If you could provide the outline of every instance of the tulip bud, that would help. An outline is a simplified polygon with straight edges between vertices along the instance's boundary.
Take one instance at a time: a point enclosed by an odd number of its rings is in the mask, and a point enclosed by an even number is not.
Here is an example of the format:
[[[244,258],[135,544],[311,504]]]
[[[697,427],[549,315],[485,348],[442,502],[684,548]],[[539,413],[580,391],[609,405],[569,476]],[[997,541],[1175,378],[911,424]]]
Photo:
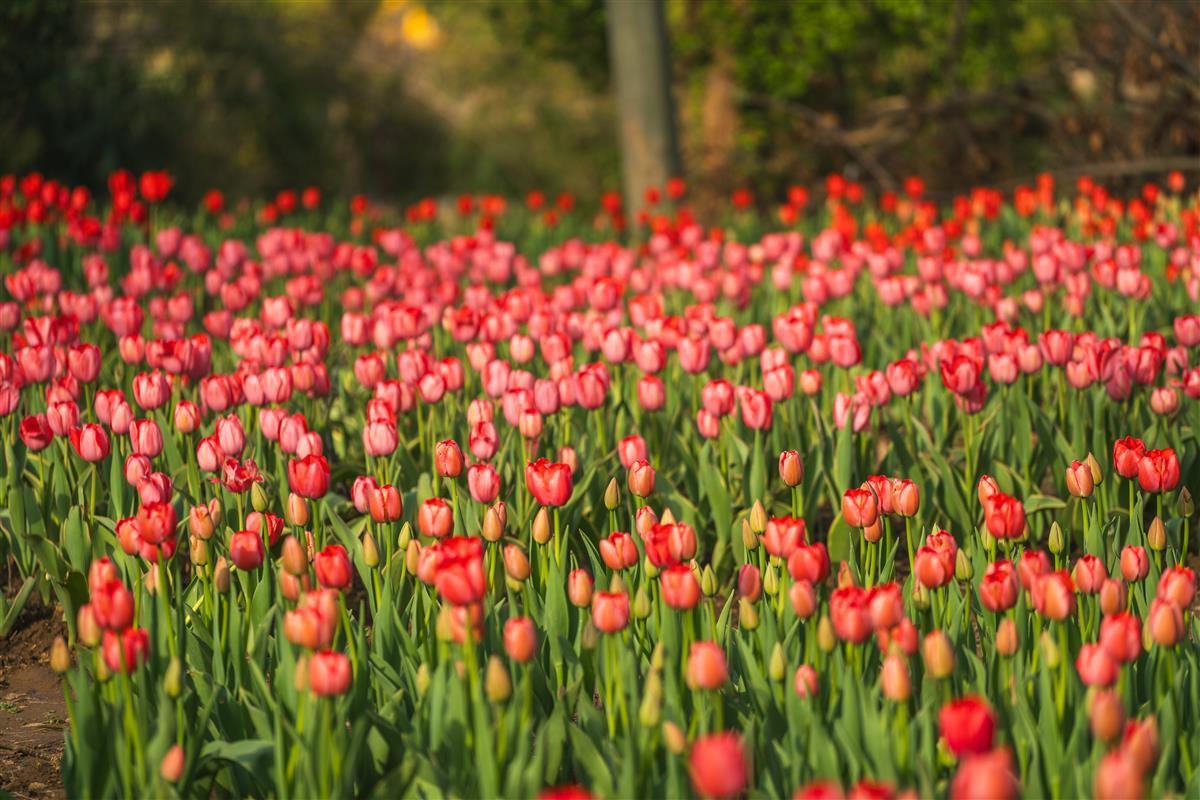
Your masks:
[[[668,751],[676,755],[682,754],[686,750],[687,746],[686,734],[679,726],[672,722],[667,721],[663,723],[663,733],[664,743]]]
[[[551,539],[552,533],[549,514],[544,506],[539,509],[532,523],[532,536],[535,542],[544,546]]]
[[[160,776],[168,783],[176,783],[181,779],[185,766],[185,754],[181,745],[175,743],[167,752],[160,763]]]
[[[619,485],[615,477],[610,479],[604,493],[604,504],[607,510],[612,511],[618,508],[620,503],[620,494]]]
[[[883,664],[880,678],[882,691],[885,697],[894,702],[902,702],[907,700],[911,693],[911,680],[907,663],[903,656],[894,652],[886,657]]]
[[[780,681],[784,680],[786,672],[786,663],[781,643],[776,641],[771,654],[768,666],[768,674],[772,681]]]
[[[670,508],[665,508],[660,520],[660,523],[664,525],[671,525],[676,524],[677,521],[674,516]]]
[[[1089,722],[1093,736],[1103,742],[1111,742],[1120,734],[1124,727],[1125,713],[1122,701],[1115,690],[1107,689],[1091,692],[1088,705]]]
[[[973,574],[973,566],[964,549],[959,549],[956,554],[955,575],[956,579],[963,583],[968,583],[972,580]]]
[[[766,569],[763,581],[763,590],[769,596],[773,597],[777,595],[779,591],[779,579],[774,565],[769,564]]]
[[[750,512],[749,519],[751,530],[756,534],[760,535],[765,531],[768,520],[766,512],[761,500],[756,500]]]
[[[840,561],[837,578],[839,588],[856,587],[858,583],[853,572],[850,567],[849,563],[845,561]]]
[[[398,548],[402,550],[407,550],[413,538],[411,524],[407,521],[402,525],[398,539]]]
[[[530,573],[530,566],[527,556],[520,546],[510,543],[503,548],[503,560],[507,576],[519,584],[528,578]]]
[[[746,630],[755,630],[758,626],[759,622],[757,609],[754,604],[748,602],[746,598],[740,598],[738,607],[739,609],[739,627]]]
[[[1195,514],[1194,500],[1189,490],[1186,486],[1181,489],[1178,497],[1177,506],[1177,512],[1179,516],[1185,519],[1189,519]]]
[[[649,557],[648,557],[643,560],[643,566],[642,564],[643,572],[647,578],[654,579],[659,575],[659,568],[653,564]]]
[[[652,671],[647,678],[642,700],[639,707],[638,715],[639,723],[648,728],[652,728],[659,723],[661,716],[661,680],[656,673]]]
[[[614,573],[610,582],[608,591],[611,593],[615,593],[626,594],[627,592],[625,583],[621,577],[620,573]]]
[[[1051,526],[1048,539],[1048,547],[1051,552],[1056,555],[1061,554],[1065,546],[1064,536],[1061,528],[1057,521],[1054,521]]]
[[[644,585],[639,587],[633,597],[631,605],[631,615],[637,619],[644,619],[648,617],[652,611],[650,597]]]
[[[193,536],[189,538],[189,554],[191,562],[196,566],[205,566],[208,562],[208,548],[205,540]]]
[[[423,662],[419,665],[415,679],[415,687],[419,696],[423,697],[427,692],[431,684],[431,676],[427,664]]]
[[[364,531],[361,544],[364,563],[371,568],[377,567],[380,562],[380,554],[375,540],[370,531]]]
[[[1043,630],[1040,639],[1040,645],[1042,650],[1043,660],[1048,669],[1053,669],[1057,668],[1061,661],[1061,654],[1053,636],[1049,630]]]
[[[282,549],[282,563],[286,572],[297,577],[307,572],[308,560],[304,548],[294,536],[289,535],[284,537]]]
[[[700,583],[702,591],[704,595],[710,597],[716,594],[718,588],[716,577],[711,565],[706,565],[701,574]]]
[[[779,474],[783,483],[789,487],[795,487],[800,483],[803,477],[803,463],[797,451],[785,451],[780,454],[778,466]]]
[[[985,526],[980,532],[980,543],[984,549],[985,552],[989,552],[993,550],[997,543],[995,538]]]
[[[581,647],[585,650],[594,650],[599,640],[600,632],[589,619],[583,630],[580,640]]]
[[[922,643],[922,655],[926,671],[930,677],[937,679],[947,678],[953,673],[955,662],[953,648],[946,634],[939,629],[935,629],[926,635]]]
[[[261,484],[256,482],[252,484],[250,493],[251,497],[251,504],[253,509],[261,513],[265,512],[269,507],[269,502],[266,493]]]
[[[307,693],[308,687],[309,662],[307,653],[302,653],[297,659],[293,672],[293,686],[298,693]]]
[[[927,610],[931,604],[931,594],[929,589],[919,581],[914,581],[912,592],[912,600],[915,608],[922,610]]]
[[[1092,476],[1093,484],[1099,486],[1103,481],[1103,474],[1100,463],[1090,451],[1085,459],[1085,463],[1091,472]]]
[[[748,519],[742,519],[742,534],[743,544],[747,552],[752,552],[759,546],[760,542],[758,536],[754,533]]]
[[[207,503],[208,513],[213,522],[214,526],[219,526],[223,516],[222,508],[219,500],[214,497]]]
[[[163,683],[164,692],[169,698],[174,699],[178,698],[182,691],[182,663],[178,657],[171,657],[168,668],[164,676]]]
[[[571,603],[577,607],[583,608],[591,604],[594,582],[589,573],[582,569],[575,569],[568,575],[568,596]]]
[[[52,645],[50,657],[50,665],[52,670],[57,674],[62,674],[69,670],[70,666],[70,654],[66,644],[62,636],[56,636]]]
[[[1118,614],[1127,608],[1127,588],[1125,583],[1117,578],[1108,578],[1102,583],[1100,591],[1100,602],[1102,613],[1106,615]]]
[[[230,584],[230,569],[228,563],[225,558],[222,556],[218,558],[213,575],[214,588],[220,593],[224,594],[229,590]]]
[[[819,621],[817,631],[817,640],[818,646],[822,651],[827,653],[832,651],[836,646],[836,636],[831,621],[827,615],[823,615]]]
[[[96,620],[93,608],[90,604],[84,604],[79,609],[77,616],[77,630],[80,643],[87,647],[94,647],[100,643],[102,635],[102,629]]]
[[[652,671],[661,671],[665,665],[666,651],[664,644],[659,640],[652,652],[650,662]]]
[[[501,521],[497,512],[493,507],[488,507],[485,511],[482,525],[481,534],[485,540],[493,543],[499,541],[502,537],[504,533],[504,525]]]
[[[485,693],[489,701],[495,704],[503,703],[511,696],[512,686],[509,672],[502,659],[495,655],[491,655],[488,660],[485,676]]]
[[[212,536],[215,528],[213,518],[210,514],[208,507],[202,505],[198,505],[191,508],[188,519],[189,533],[193,536],[203,540],[206,540]]]
[[[309,510],[307,502],[303,497],[294,493],[289,493],[285,509],[286,518],[289,524],[296,527],[303,527],[307,525],[309,521]]]
[[[449,606],[442,606],[439,611],[435,625],[435,635],[438,640],[444,642],[451,642],[454,640],[453,629],[453,622],[451,618],[452,611]]]
[[[95,666],[95,675],[98,682],[105,683],[111,678],[111,672],[109,669],[105,660],[101,658],[102,659],[97,659]]]
[[[996,638],[996,650],[1001,656],[1010,657],[1015,654],[1018,648],[1018,639],[1017,630],[1015,624],[1011,618],[1004,618],[1000,623],[997,629]]]
[[[1152,522],[1146,534],[1147,544],[1151,550],[1160,552],[1166,549],[1167,539],[1165,527],[1160,517],[1156,516]]]

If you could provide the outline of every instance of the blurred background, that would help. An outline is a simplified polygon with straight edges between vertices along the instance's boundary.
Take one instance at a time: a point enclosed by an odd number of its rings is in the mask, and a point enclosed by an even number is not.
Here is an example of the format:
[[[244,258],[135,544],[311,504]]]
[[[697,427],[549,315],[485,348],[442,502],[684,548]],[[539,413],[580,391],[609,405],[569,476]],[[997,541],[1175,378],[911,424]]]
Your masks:
[[[944,196],[979,183],[1009,187],[1047,169],[1066,179],[1082,174],[1140,183],[1146,175],[1200,167],[1200,3],[1018,0],[807,0],[475,0],[274,1],[82,2],[75,0],[5,0],[0,5],[0,173],[38,169],[56,178],[100,187],[111,170],[167,168],[176,175],[176,194],[193,200],[215,185],[234,197],[314,184],[333,194],[361,193],[396,201],[483,191],[519,195],[535,189],[594,197],[621,184],[621,147],[631,148],[627,122],[638,113],[659,116],[657,153],[670,152],[662,171],[684,175],[698,204],[746,185],[765,198],[839,170],[873,188],[897,188],[910,173],[923,175],[932,194]],[[640,79],[613,51],[641,53],[637,36],[661,49],[661,62],[640,58]],[[662,79],[662,95],[642,91]]]

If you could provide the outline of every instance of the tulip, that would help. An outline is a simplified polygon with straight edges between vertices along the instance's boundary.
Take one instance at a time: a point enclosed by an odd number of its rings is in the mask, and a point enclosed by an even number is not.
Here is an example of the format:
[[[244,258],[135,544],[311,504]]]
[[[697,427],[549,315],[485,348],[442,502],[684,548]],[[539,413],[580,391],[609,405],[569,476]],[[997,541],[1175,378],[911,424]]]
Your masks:
[[[990,705],[981,697],[970,695],[945,704],[939,713],[939,730],[950,751],[959,757],[982,754],[992,749],[995,726],[995,717]]]
[[[346,589],[351,583],[353,575],[349,557],[344,547],[337,544],[330,544],[314,556],[313,563],[317,581],[323,588]]]
[[[257,569],[263,562],[265,554],[262,538],[252,530],[241,530],[231,535],[229,543],[229,549],[230,559],[237,568],[244,571]]]
[[[1180,565],[1166,568],[1160,577],[1156,592],[1156,597],[1170,602],[1180,609],[1189,609],[1196,595],[1196,580],[1194,571],[1190,568]]]
[[[803,480],[803,462],[798,452],[794,450],[788,450],[780,453],[778,465],[779,476],[782,482],[789,487],[796,487]]]
[[[842,501],[842,513],[845,520],[851,527],[862,528],[868,527],[874,524],[878,517],[879,513],[877,496],[872,489],[848,489],[844,494]]]
[[[1090,554],[1086,554],[1077,561],[1072,574],[1073,580],[1078,591],[1089,594],[1098,593],[1104,581],[1108,577],[1106,568],[1102,559]]]
[[[129,673],[140,667],[149,658],[150,646],[149,635],[145,629],[137,628],[127,628],[119,633],[113,630],[108,630],[104,632],[102,650],[105,664],[109,671]]]
[[[610,592],[596,592],[592,598],[592,621],[596,628],[603,633],[610,634],[616,633],[624,629],[628,624],[630,613],[629,598],[627,594]]]
[[[728,681],[728,671],[724,653],[719,644],[712,642],[692,642],[687,664],[686,679],[689,687],[693,689],[712,690],[719,690]]]
[[[1068,573],[1063,570],[1041,575],[1033,585],[1033,596],[1034,606],[1041,615],[1051,620],[1062,621],[1073,615],[1075,610],[1075,587]]]
[[[561,463],[554,463],[542,458],[527,464],[525,472],[527,488],[541,506],[558,507],[566,504],[570,497],[572,488],[572,471],[568,465]]]
[[[911,681],[907,662],[904,657],[896,653],[892,653],[885,658],[882,667],[880,677],[881,690],[884,696],[894,702],[905,702],[911,694]]]
[[[677,610],[687,610],[693,608],[699,603],[701,592],[699,584],[693,572],[687,565],[676,563],[666,568],[660,575],[660,582],[663,601],[669,606]]]
[[[801,543],[797,545],[788,560],[787,564],[789,573],[795,581],[808,581],[815,585],[824,582],[830,573],[830,563],[825,544],[820,542],[809,545]]]
[[[921,647],[923,660],[926,670],[930,676],[936,679],[949,677],[953,671],[955,661],[953,647],[945,633],[940,630],[936,629],[925,635]]]
[[[693,788],[702,798],[732,798],[742,794],[747,784],[747,765],[742,743],[737,734],[730,732],[703,735],[693,743],[689,759],[689,769]]]
[[[1156,493],[1173,491],[1177,486],[1180,479],[1180,465],[1174,450],[1167,448],[1159,450],[1148,450],[1138,463],[1137,478],[1143,491]]]
[[[77,454],[85,461],[94,463],[103,460],[110,453],[110,445],[108,436],[102,427],[96,424],[85,424],[79,427],[72,428],[69,433],[71,443]]]
[[[803,664],[797,668],[794,676],[793,687],[798,697],[804,699],[815,697],[819,689],[819,680],[816,671],[811,665]]]
[[[1181,608],[1172,602],[1156,597],[1151,603],[1146,625],[1152,640],[1160,646],[1169,648],[1173,647],[1186,636],[1186,629]]]
[[[440,539],[451,534],[454,524],[453,515],[450,505],[442,498],[435,497],[424,500],[418,511],[418,527],[422,535]]]
[[[1103,582],[1100,591],[1100,605],[1102,612],[1107,615],[1113,615],[1124,611],[1127,606],[1128,596],[1126,584],[1118,578],[1109,578]]]
[[[629,468],[628,475],[628,486],[630,493],[639,498],[645,498],[654,492],[655,478],[655,469],[643,460],[635,461]]]
[[[639,559],[639,554],[635,543],[629,533],[619,532],[614,532],[598,543],[601,556],[607,566],[614,571],[619,571],[636,565]]]
[[[399,520],[403,513],[403,503],[399,491],[390,484],[371,490],[368,496],[368,505],[370,514],[373,520],[378,523],[394,522]]]
[[[1107,687],[1115,683],[1118,675],[1119,665],[1108,653],[1104,647],[1096,643],[1083,644],[1076,660],[1076,668],[1081,680],[1085,685]]]
[[[1094,692],[1088,704],[1089,723],[1093,736],[1104,742],[1111,742],[1121,733],[1125,723],[1125,713],[1120,696],[1116,691],[1107,689]]]
[[[287,472],[290,490],[302,497],[312,499],[319,499],[325,495],[329,488],[330,476],[330,471],[328,463],[322,455],[307,455],[300,459],[289,459],[287,466]]]
[[[581,609],[591,604],[593,593],[594,582],[590,574],[582,569],[575,569],[568,575],[568,596],[572,604]]]
[[[1145,578],[1149,570],[1149,558],[1143,546],[1127,545],[1121,550],[1120,561],[1122,574],[1127,582],[1132,583],[1138,582]]]
[[[768,553],[779,558],[788,559],[804,544],[806,531],[805,521],[788,516],[771,518],[767,522],[761,540]]]
[[[500,476],[496,469],[489,464],[474,464],[467,469],[467,476],[468,484],[472,498],[477,502],[490,505],[500,493]]]
[[[509,577],[518,582],[526,580],[530,573],[530,564],[524,551],[517,544],[506,544],[503,550],[503,557],[506,573]]]
[[[308,687],[316,696],[334,696],[344,694],[349,688],[352,677],[352,667],[349,659],[345,654],[328,650],[323,650],[313,654],[309,660],[308,677]]]
[[[1066,469],[1066,484],[1068,491],[1072,496],[1085,498],[1091,496],[1094,488],[1093,473],[1088,464],[1076,460]]]
[[[836,635],[841,640],[857,644],[864,642],[870,635],[872,630],[867,591],[858,587],[847,586],[836,589],[832,594],[829,601],[830,618]]]
[[[536,654],[538,640],[537,633],[532,620],[527,617],[513,617],[506,621],[503,633],[503,641],[505,650],[509,657],[520,663],[526,663],[532,660]]]
[[[1011,753],[1008,748],[1000,748],[985,754],[969,755],[962,760],[951,784],[950,791],[950,800],[1016,800],[1020,795],[1020,784],[1017,777]]]

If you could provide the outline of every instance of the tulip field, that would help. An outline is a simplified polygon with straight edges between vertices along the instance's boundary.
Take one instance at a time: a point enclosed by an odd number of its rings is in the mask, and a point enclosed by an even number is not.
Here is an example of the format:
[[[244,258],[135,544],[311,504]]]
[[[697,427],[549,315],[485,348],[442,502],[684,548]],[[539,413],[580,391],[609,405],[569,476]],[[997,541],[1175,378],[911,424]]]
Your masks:
[[[773,202],[742,190],[701,219],[680,179],[646,195],[645,210],[626,211],[617,195],[429,198],[406,208],[324,197],[315,188],[237,203],[212,190],[199,206],[174,201],[170,174],[117,172],[96,195],[37,175],[0,178],[0,550],[10,575],[0,617],[4,634],[27,602],[49,605],[62,626],[49,658],[66,702],[62,782],[68,797],[777,798],[1200,798],[1200,627],[1196,597],[1200,461],[1200,193],[1178,172],[1123,195],[1085,178],[930,200],[916,177],[898,192],[872,193],[838,175]]]

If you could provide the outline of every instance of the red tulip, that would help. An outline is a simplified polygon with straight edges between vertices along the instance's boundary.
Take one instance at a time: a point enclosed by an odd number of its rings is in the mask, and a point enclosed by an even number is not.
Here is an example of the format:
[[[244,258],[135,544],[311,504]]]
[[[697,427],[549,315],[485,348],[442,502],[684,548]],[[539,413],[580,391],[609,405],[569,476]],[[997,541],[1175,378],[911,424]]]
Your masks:
[[[616,633],[624,629],[628,624],[630,612],[628,595],[623,593],[598,592],[593,595],[592,602],[592,620],[596,628],[603,633],[610,634]]]
[[[536,629],[532,620],[527,617],[513,617],[506,621],[503,633],[503,642],[506,653],[515,661],[525,663],[533,659],[536,654],[538,639]]]
[[[300,459],[289,459],[287,467],[289,486],[292,492],[309,499],[318,499],[324,496],[328,490],[330,479],[330,469],[327,461],[323,456],[309,454]]]
[[[94,463],[102,460],[107,457],[110,451],[110,445],[108,435],[100,425],[89,423],[72,429],[69,433],[71,443],[77,454],[85,461]]]
[[[1165,569],[1160,577],[1156,592],[1156,596],[1172,603],[1182,610],[1189,609],[1196,595],[1196,579],[1194,571],[1188,567],[1178,565]]]
[[[445,440],[438,443],[435,450],[435,465],[438,472],[442,477],[455,478],[460,474],[463,468],[463,455],[459,446],[454,440]]]
[[[798,452],[794,450],[788,450],[780,453],[778,467],[780,478],[783,483],[791,488],[797,486],[803,480],[803,462]]]
[[[1076,661],[1076,668],[1083,683],[1088,686],[1097,686],[1108,687],[1115,683],[1118,675],[1119,665],[1108,653],[1103,646],[1094,642],[1082,645]]]
[[[1127,545],[1121,550],[1120,562],[1122,574],[1127,582],[1134,583],[1143,580],[1149,571],[1149,559],[1144,547],[1132,545]]]
[[[474,464],[467,469],[467,481],[472,498],[478,503],[489,504],[495,500],[500,491],[500,476],[496,469],[489,464]]]
[[[325,650],[313,654],[309,659],[308,686],[316,696],[334,696],[344,694],[349,688],[352,678],[352,667],[349,659],[345,654],[335,651]]]
[[[1113,452],[1114,467],[1122,477],[1130,479],[1138,476],[1141,459],[1146,451],[1145,444],[1139,439],[1132,437],[1126,437],[1115,442]]]
[[[635,542],[630,534],[623,532],[614,532],[599,542],[599,548],[602,558],[610,569],[617,571],[636,565],[639,559],[639,553]]]
[[[845,491],[842,501],[842,513],[845,520],[851,527],[864,528],[872,526],[878,518],[879,514],[878,499],[874,491],[868,488],[854,488]]]
[[[1058,621],[1065,620],[1075,612],[1075,587],[1069,574],[1064,570],[1041,575],[1033,585],[1032,595],[1035,607],[1040,614],[1049,619]]]
[[[135,628],[127,628],[119,633],[112,630],[104,631],[102,651],[106,666],[112,672],[132,672],[142,665],[149,656],[150,648],[149,635],[145,629]]]
[[[543,457],[527,465],[525,473],[527,487],[538,503],[544,506],[558,507],[565,505],[570,498],[572,487],[572,476],[570,466],[560,463],[552,463]]]
[[[403,513],[403,505],[402,498],[398,490],[393,486],[389,484],[381,487],[370,489],[367,498],[368,509],[373,521],[381,523],[398,521]]]
[[[677,610],[687,610],[695,607],[700,602],[701,590],[698,582],[690,567],[685,564],[677,563],[669,566],[660,574],[660,582],[663,600],[668,606]]]
[[[770,518],[761,537],[761,541],[770,555],[788,560],[805,541],[806,528],[805,521],[788,516]]]
[[[449,537],[440,541],[430,549],[436,548],[436,571],[434,582],[439,593],[447,602],[460,607],[479,603],[486,595],[487,585],[483,567],[483,543],[481,539],[466,537]]]
[[[998,491],[989,496],[984,503],[985,519],[989,532],[998,539],[1013,539],[1018,538],[1023,534],[1026,522],[1023,504],[1015,498]]]
[[[351,584],[353,577],[352,569],[349,557],[344,547],[337,544],[329,544],[321,551],[314,555],[313,564],[318,583],[324,588],[345,589]]]
[[[1121,612],[1104,617],[1100,629],[1100,644],[1108,656],[1119,663],[1132,663],[1140,656],[1142,649],[1142,627],[1137,617],[1129,612]]]
[[[851,643],[860,644],[869,638],[873,629],[872,626],[867,591],[859,587],[851,586],[843,586],[832,593],[829,602],[830,619],[833,625],[834,631],[838,638]]]
[[[1016,603],[1020,588],[1017,572],[1012,563],[1005,560],[989,563],[979,586],[978,592],[981,604],[994,613],[1001,613],[1013,607]]]
[[[810,545],[799,544],[788,559],[788,570],[793,579],[797,581],[807,581],[813,584],[820,584],[827,578],[830,572],[830,562],[824,543],[817,542]]]
[[[1011,752],[1008,748],[1000,748],[985,754],[970,755],[963,759],[950,786],[950,800],[1016,800],[1020,795],[1020,785],[1013,762]]]
[[[728,670],[724,653],[720,645],[715,642],[700,641],[692,643],[687,664],[686,677],[688,685],[693,689],[712,690],[719,690],[728,681]]]
[[[1173,449],[1166,448],[1159,450],[1148,450],[1138,463],[1137,477],[1143,491],[1155,493],[1163,493],[1172,491],[1178,486],[1180,479],[1180,467],[1178,459]]]
[[[748,779],[748,769],[743,745],[739,736],[731,731],[703,735],[693,743],[689,759],[689,767],[693,789],[703,798],[734,798],[745,790]]]
[[[995,717],[990,705],[981,697],[971,695],[950,702],[944,705],[939,714],[939,726],[941,734],[951,752],[960,757],[986,753],[992,749],[995,726]]]

